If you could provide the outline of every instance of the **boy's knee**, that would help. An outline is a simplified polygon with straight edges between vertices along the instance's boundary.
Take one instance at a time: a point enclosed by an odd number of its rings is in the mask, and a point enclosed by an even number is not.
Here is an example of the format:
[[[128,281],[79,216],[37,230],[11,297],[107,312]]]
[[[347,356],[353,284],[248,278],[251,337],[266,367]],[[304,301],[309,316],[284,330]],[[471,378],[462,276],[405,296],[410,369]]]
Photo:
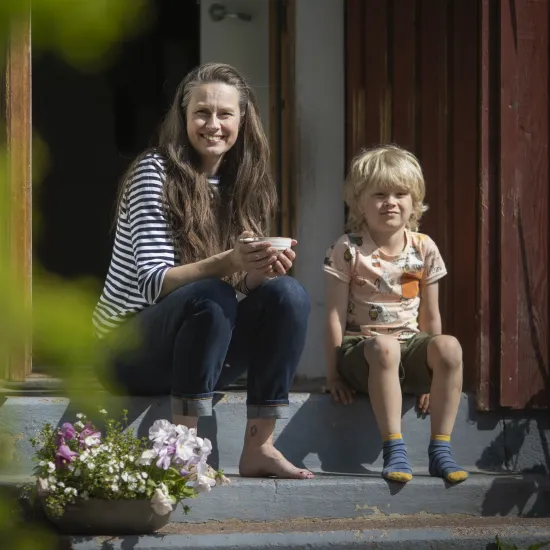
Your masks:
[[[366,341],[364,347],[364,353],[366,361],[370,366],[379,365],[386,368],[398,367],[400,362],[401,350],[399,341],[392,336],[380,335]]]
[[[449,368],[461,368],[462,364],[462,349],[460,343],[455,337],[447,335],[438,335],[430,342],[428,352],[432,357],[432,362],[442,365]]]

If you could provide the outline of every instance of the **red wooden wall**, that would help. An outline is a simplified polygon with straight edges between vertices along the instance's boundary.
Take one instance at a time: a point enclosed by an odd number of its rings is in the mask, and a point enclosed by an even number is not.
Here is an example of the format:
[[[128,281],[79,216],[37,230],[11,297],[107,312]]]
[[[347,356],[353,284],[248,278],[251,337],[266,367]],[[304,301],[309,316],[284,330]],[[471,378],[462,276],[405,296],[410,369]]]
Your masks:
[[[550,406],[550,376],[548,362],[548,238],[549,174],[548,169],[549,5],[548,1],[519,0],[501,1],[483,0],[480,17],[481,25],[480,57],[481,61],[481,202],[479,231],[480,297],[480,316],[479,347],[480,353],[478,402],[482,409],[498,405],[516,408],[546,408]]]
[[[362,148],[391,141],[414,151],[421,160],[426,179],[428,211],[420,229],[434,237],[446,261],[450,273],[441,284],[444,330],[457,336],[463,345],[465,361],[465,390],[477,392],[480,410],[502,405],[519,408],[543,406],[549,402],[547,273],[548,269],[548,1],[515,0],[346,0],[347,160]]]

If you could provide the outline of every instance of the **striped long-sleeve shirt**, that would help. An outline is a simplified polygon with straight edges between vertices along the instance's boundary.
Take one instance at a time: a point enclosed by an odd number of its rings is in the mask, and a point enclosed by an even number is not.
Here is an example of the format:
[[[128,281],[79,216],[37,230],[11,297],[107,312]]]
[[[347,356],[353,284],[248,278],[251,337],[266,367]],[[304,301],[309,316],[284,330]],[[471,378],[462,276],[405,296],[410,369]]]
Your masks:
[[[102,338],[130,317],[157,302],[166,272],[180,262],[173,242],[172,233],[166,217],[163,199],[163,183],[165,178],[164,161],[160,155],[150,154],[141,159],[130,174],[118,212],[115,238],[110,265],[102,293],[93,314],[93,323],[96,335]],[[210,183],[218,183],[213,177]]]

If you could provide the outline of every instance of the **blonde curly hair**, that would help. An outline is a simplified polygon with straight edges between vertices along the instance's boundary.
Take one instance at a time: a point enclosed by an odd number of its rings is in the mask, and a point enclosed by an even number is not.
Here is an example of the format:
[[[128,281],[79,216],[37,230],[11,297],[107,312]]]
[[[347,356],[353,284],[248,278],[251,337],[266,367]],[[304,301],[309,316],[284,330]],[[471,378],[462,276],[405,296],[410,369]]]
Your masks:
[[[419,161],[412,153],[396,145],[390,144],[364,150],[352,160],[349,173],[344,186],[344,199],[349,209],[347,229],[352,232],[359,232],[367,226],[366,221],[361,210],[365,192],[373,186],[381,190],[394,190],[407,192],[411,195],[413,206],[412,214],[406,226],[410,230],[417,231],[421,217],[428,208],[424,203],[425,193],[425,182]]]

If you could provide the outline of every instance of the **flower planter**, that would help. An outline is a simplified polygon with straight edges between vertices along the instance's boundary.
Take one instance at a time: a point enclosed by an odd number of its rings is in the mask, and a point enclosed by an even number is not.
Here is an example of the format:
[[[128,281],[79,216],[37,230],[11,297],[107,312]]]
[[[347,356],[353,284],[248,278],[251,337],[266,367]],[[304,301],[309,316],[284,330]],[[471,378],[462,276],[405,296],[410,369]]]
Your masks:
[[[79,500],[74,504],[67,505],[63,515],[59,518],[53,517],[44,504],[44,500],[40,499],[47,517],[57,528],[60,532],[73,535],[140,535],[152,533],[164,527],[169,521],[171,513],[161,516],[155,513],[149,500],[105,500],[92,498],[88,500]]]
[[[81,413],[77,414],[78,421],[73,424],[66,422],[57,428],[46,423],[35,439],[31,438],[37,464],[35,470],[37,495],[48,519],[63,533],[85,535],[135,535],[153,533],[168,523],[171,513],[179,502],[209,491],[215,486],[231,483],[220,471],[216,471],[206,463],[212,448],[210,440],[198,437],[195,430],[160,419],[155,421],[149,431],[150,449],[147,442],[128,430],[127,411],[123,411],[123,422],[107,418],[104,435]],[[186,513],[190,508],[183,503],[183,508]],[[99,414],[106,415],[106,411],[102,409]]]

